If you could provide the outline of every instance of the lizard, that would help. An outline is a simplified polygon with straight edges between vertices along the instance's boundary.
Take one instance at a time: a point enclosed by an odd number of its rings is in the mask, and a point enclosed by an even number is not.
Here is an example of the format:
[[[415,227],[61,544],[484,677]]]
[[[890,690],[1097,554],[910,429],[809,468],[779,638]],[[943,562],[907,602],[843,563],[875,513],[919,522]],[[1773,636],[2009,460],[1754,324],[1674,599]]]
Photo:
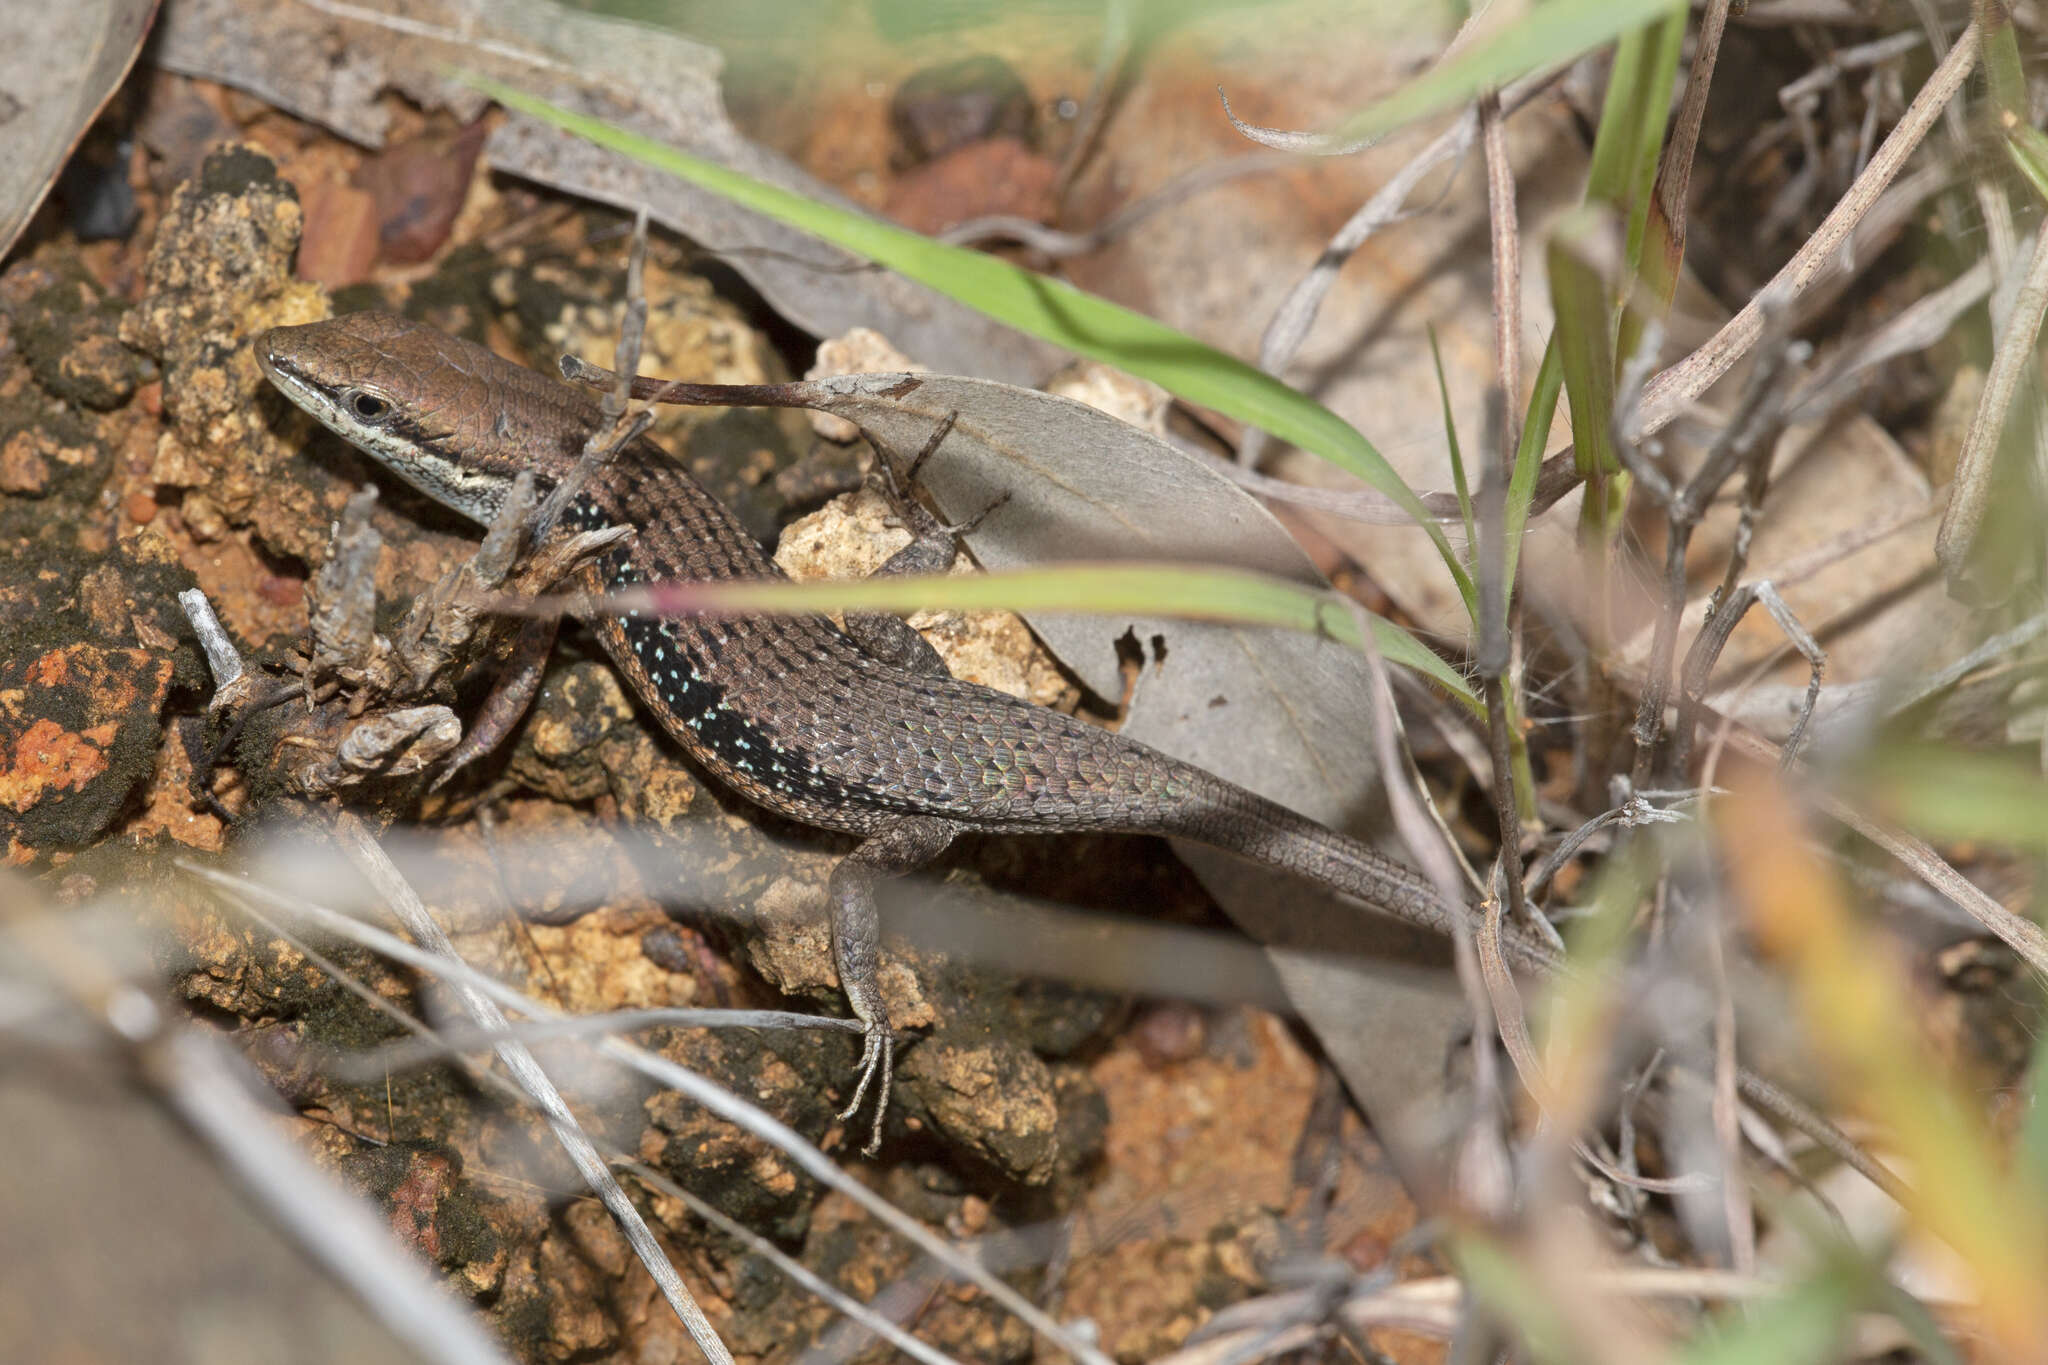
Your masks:
[[[768,811],[859,840],[827,879],[832,948],[842,990],[864,1033],[857,1083],[841,1120],[856,1114],[872,1084],[879,1096],[868,1152],[877,1151],[892,1073],[894,1037],[881,992],[877,884],[930,864],[961,834],[1137,833],[1185,838],[1305,879],[1388,916],[1447,936],[1478,921],[1474,907],[1447,904],[1420,873],[1387,854],[1213,774],[1098,726],[950,675],[934,651],[899,618],[849,615],[843,629],[825,615],[667,618],[598,605],[585,623],[649,713],[707,774]],[[369,311],[265,331],[254,342],[260,368],[293,404],[426,495],[478,523],[489,526],[524,471],[543,493],[570,475],[602,414],[588,391],[516,364],[483,347],[394,314]],[[571,498],[558,523],[571,532],[629,525],[634,533],[580,571],[592,596],[654,582],[778,578],[783,574],[738,518],[646,435],[636,435]],[[1820,1116],[1742,1067],[1742,1092],[1876,1178],[1887,1175]],[[905,500],[918,539],[885,568],[947,568],[955,530]],[[1515,966],[1548,975],[1565,963],[1551,947],[1505,926],[1499,941]]]

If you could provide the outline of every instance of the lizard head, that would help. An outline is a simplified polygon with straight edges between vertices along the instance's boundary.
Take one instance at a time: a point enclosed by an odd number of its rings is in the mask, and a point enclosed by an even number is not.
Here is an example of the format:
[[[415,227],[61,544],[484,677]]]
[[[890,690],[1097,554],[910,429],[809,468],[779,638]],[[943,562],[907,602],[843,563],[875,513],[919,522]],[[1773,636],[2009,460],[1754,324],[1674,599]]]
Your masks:
[[[577,390],[514,364],[479,346],[393,313],[357,312],[310,324],[272,328],[256,339],[257,358],[265,374],[289,399],[330,429],[436,500],[480,522],[489,523],[520,470],[531,469],[543,491],[570,468],[598,418],[596,405]]]

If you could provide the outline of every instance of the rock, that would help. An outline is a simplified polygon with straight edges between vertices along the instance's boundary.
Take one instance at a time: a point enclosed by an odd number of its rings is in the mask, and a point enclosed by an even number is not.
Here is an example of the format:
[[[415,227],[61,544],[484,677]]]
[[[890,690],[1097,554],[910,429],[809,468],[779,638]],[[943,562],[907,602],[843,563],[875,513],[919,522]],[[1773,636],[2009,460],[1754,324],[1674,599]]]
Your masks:
[[[908,620],[934,645],[954,675],[1042,705],[1057,705],[1073,700],[1077,691],[1015,613],[996,611],[913,613]],[[912,539],[909,530],[896,523],[886,498],[870,487],[841,497],[785,528],[776,550],[776,564],[797,581],[867,577]],[[976,571],[964,557],[954,565],[956,574]]]
[[[1035,111],[1030,92],[1014,69],[995,55],[985,53],[914,72],[898,88],[890,106],[890,123],[898,144],[894,158],[899,166],[913,166],[932,161],[966,144],[995,136],[1026,142],[1031,138]]]
[[[233,145],[209,154],[196,177],[175,191],[146,262],[144,296],[122,324],[121,339],[159,360],[164,368],[163,400],[168,426],[160,441],[153,476],[159,484],[197,489],[226,526],[253,525],[271,550],[311,561],[321,556],[328,526],[348,492],[336,475],[298,454],[313,425],[273,391],[258,369],[249,341],[270,326],[311,322],[328,315],[318,287],[293,277],[292,266],[303,223],[297,195],[268,158],[251,146]]]
[[[961,223],[988,216],[1017,217],[1044,224],[1056,217],[1057,162],[1033,151],[1016,138],[1002,137],[965,144],[896,178],[884,207],[884,213],[904,226],[929,235],[937,235]]]
[[[43,854],[87,846],[112,824],[133,792],[149,777],[161,727],[159,716],[172,676],[172,660],[137,649],[110,649],[79,643],[0,661],[0,836],[6,843],[5,861],[19,865]]]
[[[994,1036],[976,1039],[939,1036],[919,1041],[905,1050],[897,1066],[904,1118],[922,1118],[941,1136],[991,1165],[1007,1178],[1029,1185],[1045,1184],[1057,1167],[1059,1114],[1051,1074],[1043,1061],[1014,1039]]]

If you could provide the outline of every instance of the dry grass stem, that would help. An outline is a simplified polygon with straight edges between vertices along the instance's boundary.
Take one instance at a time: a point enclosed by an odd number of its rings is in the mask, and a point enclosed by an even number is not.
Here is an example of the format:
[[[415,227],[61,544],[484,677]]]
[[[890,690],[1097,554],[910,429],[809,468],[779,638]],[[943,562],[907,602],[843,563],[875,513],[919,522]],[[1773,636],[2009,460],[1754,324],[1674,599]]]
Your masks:
[[[1863,171],[1815,231],[1765,288],[1704,344],[1684,360],[1660,373],[1647,387],[1644,399],[1643,434],[1653,434],[1683,412],[1746,353],[1764,333],[1762,299],[1768,296],[1789,303],[1833,265],[1836,252],[1895,177],[1950,101],[1962,91],[1975,65],[1980,45],[1980,31],[1973,21],[1923,85]]]
[[[542,1112],[556,1138],[591,1189],[598,1195],[700,1350],[712,1365],[731,1365],[731,1357],[637,1209],[619,1185],[551,1080],[525,1045],[509,1035],[507,1018],[491,995],[459,980],[454,987],[466,1013],[480,1030],[499,1036],[493,1050]],[[414,939],[436,956],[459,963],[461,957],[448,937],[362,822],[345,809],[335,817],[334,836]]]

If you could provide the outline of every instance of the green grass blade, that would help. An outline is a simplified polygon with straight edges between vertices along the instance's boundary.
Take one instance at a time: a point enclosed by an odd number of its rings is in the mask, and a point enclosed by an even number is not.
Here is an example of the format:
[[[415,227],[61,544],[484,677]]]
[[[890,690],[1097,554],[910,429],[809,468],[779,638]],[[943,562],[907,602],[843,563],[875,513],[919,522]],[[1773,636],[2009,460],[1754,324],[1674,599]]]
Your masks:
[[[1478,41],[1389,96],[1352,115],[1332,132],[1333,139],[1347,141],[1373,137],[1473,98],[1487,88],[1497,88],[1518,77],[1575,58],[1668,13],[1685,11],[1668,0],[1550,0],[1533,6],[1521,19]]]
[[[1569,399],[1576,468],[1588,480],[1614,474],[1620,467],[1611,436],[1616,384],[1611,272],[1602,268],[1612,247],[1612,222],[1605,211],[1589,206],[1576,211],[1558,224],[1548,249],[1549,274],[1556,322],[1553,338]]]
[[[1428,329],[1429,342],[1438,386],[1452,472],[1468,549],[1476,544],[1476,523],[1468,482],[1468,477],[1458,435],[1435,328],[1432,324]]]
[[[1663,15],[1658,21],[1625,34],[1617,46],[1589,168],[1586,202],[1612,208],[1627,224],[1627,279],[1632,279],[1640,263],[1644,236],[1685,26],[1686,10],[1678,8]]]
[[[2044,200],[2048,200],[2048,136],[2029,125],[2019,124],[2007,130],[2006,148],[2012,159],[2030,185]]]
[[[2024,1092],[2025,1110],[2015,1144],[2014,1161],[2019,1174],[2030,1183],[2036,1202],[2048,1195],[2048,1034],[2043,1034],[2035,1043]]]
[[[1999,756],[1931,745],[1894,745],[1872,755],[1867,764],[1869,787],[1887,814],[1933,839],[1983,841],[2048,855],[2048,780],[2032,765]]]
[[[1775,1365],[1819,1365],[1838,1360],[1861,1296],[1855,1278],[1840,1267],[1831,1267],[1797,1285],[1780,1298],[1722,1313],[1719,1330],[1711,1330],[1678,1358],[1686,1365],[1750,1365],[1754,1361]]]
[[[1363,647],[1355,603],[1337,594],[1261,574],[1203,564],[1081,563],[972,575],[906,575],[797,583],[764,579],[724,583],[664,583],[614,595],[606,601],[619,609],[634,606],[667,614],[797,614],[849,610],[910,611],[918,609],[1048,611],[1167,617],[1281,627],[1331,638],[1353,648]],[[1388,659],[1424,675],[1476,714],[1481,701],[1460,675],[1412,634],[1391,622],[1368,613],[1376,645]]]
[[[1547,1363],[1579,1359],[1569,1317],[1561,1310],[1549,1288],[1529,1273],[1509,1248],[1476,1231],[1458,1236],[1452,1247],[1452,1260],[1470,1295],[1486,1306],[1490,1313],[1514,1328],[1534,1360]]]
[[[1511,599],[1516,583],[1523,537],[1564,377],[1562,359],[1554,332],[1540,365],[1521,432],[1521,437],[1508,487],[1504,519],[1504,589]]]
[[[643,136],[553,105],[478,74],[463,73],[462,78],[504,104],[808,232],[929,286],[1016,329],[1157,382],[1177,396],[1246,422],[1336,464],[1392,499],[1424,527],[1443,558],[1470,612],[1475,602],[1472,584],[1447,539],[1406,483],[1368,440],[1337,414],[1259,369],[1132,310],[984,253],[934,241],[915,232],[760,181]]]
[[[1990,115],[2001,123],[2027,126],[2030,121],[2029,100],[2022,59],[2010,10],[2005,4],[1973,0],[1972,11],[1981,33],[1982,62]]]

